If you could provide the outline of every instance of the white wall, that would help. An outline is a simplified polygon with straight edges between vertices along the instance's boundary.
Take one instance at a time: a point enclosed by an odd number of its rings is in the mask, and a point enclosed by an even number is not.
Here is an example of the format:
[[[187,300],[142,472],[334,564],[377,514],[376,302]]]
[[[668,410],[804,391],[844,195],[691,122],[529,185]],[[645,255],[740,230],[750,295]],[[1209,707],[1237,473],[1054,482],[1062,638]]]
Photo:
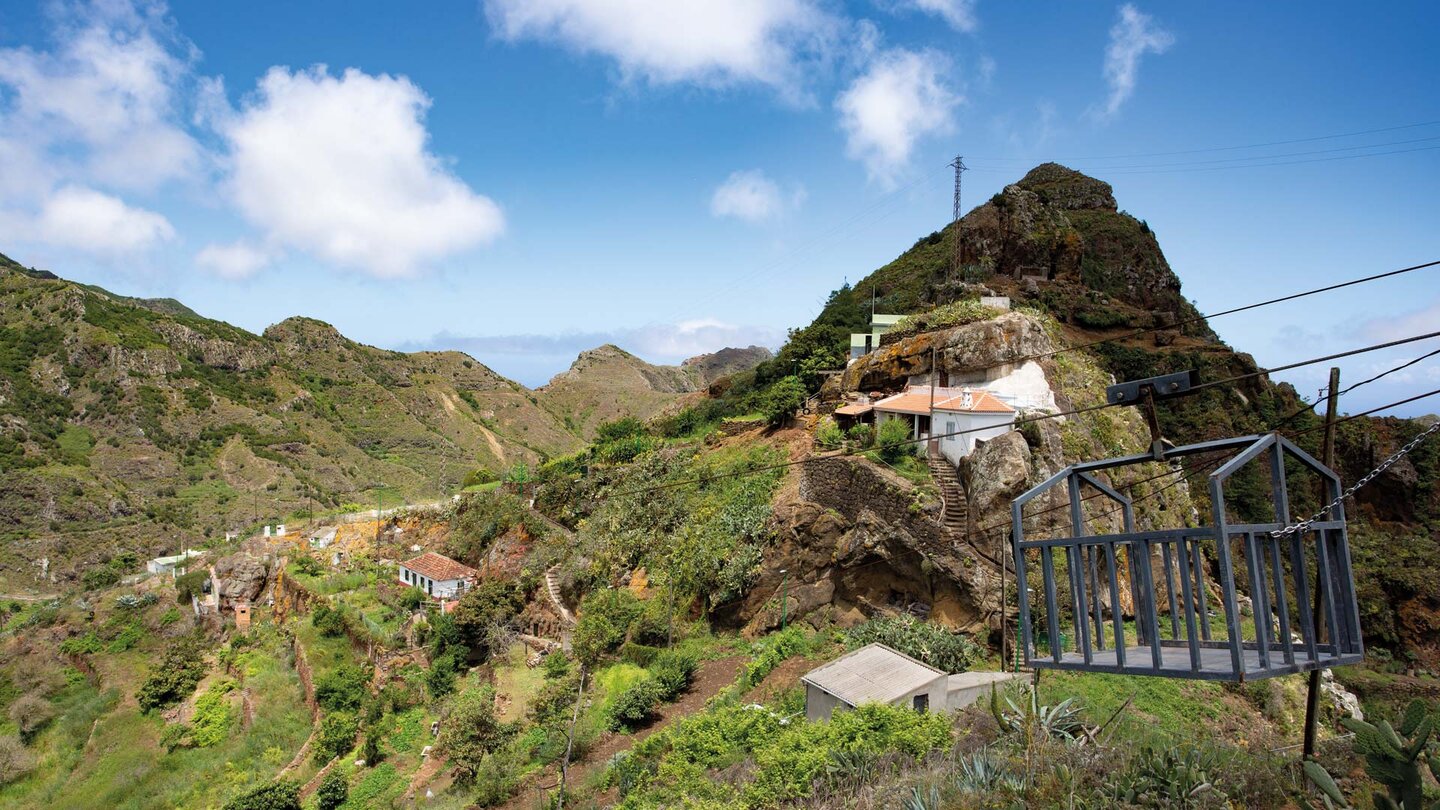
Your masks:
[[[463,580],[433,580],[400,565],[397,579],[407,585],[418,587],[427,594],[439,598],[451,598],[459,596],[463,588]]]
[[[1010,431],[1015,419],[1015,413],[984,413],[935,411],[935,424],[932,428],[934,435],[942,435],[962,431],[976,431],[940,439],[940,452],[954,465],[974,451],[977,442],[995,438]]]

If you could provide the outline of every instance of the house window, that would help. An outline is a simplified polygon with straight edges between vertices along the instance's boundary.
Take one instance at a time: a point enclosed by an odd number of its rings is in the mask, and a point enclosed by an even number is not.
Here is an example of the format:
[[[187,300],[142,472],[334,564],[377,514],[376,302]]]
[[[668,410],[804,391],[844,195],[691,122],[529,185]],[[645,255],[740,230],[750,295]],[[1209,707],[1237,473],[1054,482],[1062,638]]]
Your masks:
[[[920,712],[924,712],[928,711],[929,703],[929,699],[928,694],[921,694],[913,697],[912,705],[915,711]]]

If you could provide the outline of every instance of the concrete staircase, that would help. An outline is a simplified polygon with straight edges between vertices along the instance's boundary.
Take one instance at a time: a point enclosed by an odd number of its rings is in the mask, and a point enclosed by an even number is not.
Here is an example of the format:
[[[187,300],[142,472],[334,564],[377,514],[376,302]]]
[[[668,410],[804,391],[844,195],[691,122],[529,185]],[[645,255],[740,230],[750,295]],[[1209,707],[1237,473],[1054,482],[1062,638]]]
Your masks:
[[[957,540],[968,540],[968,502],[956,469],[948,459],[932,448],[927,455],[927,462],[940,494],[942,505],[942,523]]]

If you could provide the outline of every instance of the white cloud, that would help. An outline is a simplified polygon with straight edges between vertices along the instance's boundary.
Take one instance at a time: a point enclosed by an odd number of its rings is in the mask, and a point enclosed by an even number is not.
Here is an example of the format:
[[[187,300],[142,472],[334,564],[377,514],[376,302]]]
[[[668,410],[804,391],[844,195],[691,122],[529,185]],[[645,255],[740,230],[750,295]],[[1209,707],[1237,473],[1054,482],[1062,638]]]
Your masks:
[[[1366,338],[1375,342],[1386,342],[1435,331],[1440,323],[1440,299],[1429,305],[1419,309],[1364,321],[1359,328],[1359,332]]]
[[[847,155],[865,163],[870,178],[888,186],[894,186],[896,175],[907,165],[916,142],[923,137],[950,132],[954,128],[953,111],[964,99],[947,87],[945,81],[949,63],[937,53],[896,49],[879,53],[864,72],[837,98],[836,105],[841,117],[840,124],[847,136]]]
[[[778,217],[803,202],[805,195],[803,188],[797,188],[788,195],[772,180],[759,170],[734,171],[713,193],[710,204],[711,213],[717,217],[730,217],[753,223],[768,221]]]
[[[99,255],[129,254],[146,250],[174,237],[174,230],[166,218],[157,213],[128,205],[118,198],[87,188],[66,185],[47,200],[36,219],[35,230],[44,241]]]
[[[509,41],[530,40],[555,41],[581,53],[604,55],[615,60],[625,81],[642,80],[656,84],[691,83],[717,87],[753,82],[774,87],[789,95],[798,96],[806,61],[827,56],[838,22],[823,10],[820,0],[555,0],[484,0],[485,14],[499,37]]]
[[[1147,54],[1163,54],[1174,42],[1173,35],[1156,25],[1150,16],[1140,12],[1134,5],[1126,3],[1119,8],[1119,19],[1110,31],[1110,40],[1106,52],[1103,74],[1111,92],[1100,115],[1104,117],[1112,117],[1133,93],[1136,85],[1141,58]]]
[[[978,20],[975,14],[976,0],[893,0],[893,2],[879,2],[882,7],[892,11],[903,10],[910,10],[933,14],[939,16],[955,30],[968,33],[974,32],[978,27]]]
[[[422,264],[489,242],[505,230],[501,208],[454,176],[438,157],[427,151],[428,134],[423,119],[431,100],[406,77],[372,76],[351,68],[334,77],[322,66],[301,73],[274,67],[261,79],[255,96],[219,127],[230,147],[230,191],[241,215],[264,232],[269,243],[302,249],[322,259],[384,277],[412,275]]]
[[[22,171],[29,176],[28,188],[6,184],[9,192],[41,193],[44,184],[70,181],[129,189],[150,190],[165,182],[193,175],[202,165],[202,149],[184,129],[180,89],[196,56],[192,45],[177,36],[163,18],[165,8],[159,4],[134,5],[118,0],[79,6],[56,6],[52,14],[52,50],[38,50],[25,46],[0,50],[0,137],[10,142],[0,150],[0,176]],[[42,175],[16,162],[41,160],[47,171]]]
[[[205,247],[196,254],[195,261],[201,268],[222,278],[233,280],[238,280],[251,277],[269,263],[271,258],[267,252],[244,241],[239,241],[229,244],[212,244]]]

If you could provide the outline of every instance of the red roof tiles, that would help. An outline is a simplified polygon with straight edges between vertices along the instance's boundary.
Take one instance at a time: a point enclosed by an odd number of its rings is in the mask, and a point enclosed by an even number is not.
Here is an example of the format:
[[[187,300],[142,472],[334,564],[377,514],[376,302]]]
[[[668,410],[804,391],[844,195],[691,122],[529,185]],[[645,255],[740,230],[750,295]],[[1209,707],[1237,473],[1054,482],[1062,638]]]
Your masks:
[[[415,558],[402,562],[401,566],[435,581],[460,580],[472,578],[479,575],[477,570],[442,555],[432,552],[427,552]]]

